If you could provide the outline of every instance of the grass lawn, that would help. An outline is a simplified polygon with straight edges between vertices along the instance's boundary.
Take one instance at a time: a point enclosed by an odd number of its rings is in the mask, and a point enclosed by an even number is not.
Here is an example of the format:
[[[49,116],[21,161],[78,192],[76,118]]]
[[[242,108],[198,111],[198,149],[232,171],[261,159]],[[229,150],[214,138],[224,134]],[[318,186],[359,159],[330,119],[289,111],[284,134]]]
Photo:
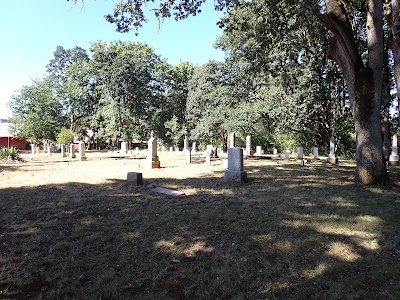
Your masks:
[[[185,165],[183,153],[160,153],[161,169],[145,170],[143,158],[109,158],[88,153],[88,161],[59,159],[57,154],[37,156],[35,160],[22,163],[0,162],[0,299],[321,299],[400,299],[400,186],[400,167],[390,167],[389,172],[394,184],[389,186],[359,187],[353,183],[354,163],[342,162],[338,165],[329,165],[323,161],[306,163],[304,168],[297,161],[269,160],[244,160],[249,183],[225,183],[223,159],[214,159],[212,167],[202,164],[203,158],[197,157],[191,165]],[[126,185],[126,175],[130,170],[143,172],[145,184],[136,188]],[[171,197],[151,192],[153,186],[172,188],[185,192],[185,196]]]

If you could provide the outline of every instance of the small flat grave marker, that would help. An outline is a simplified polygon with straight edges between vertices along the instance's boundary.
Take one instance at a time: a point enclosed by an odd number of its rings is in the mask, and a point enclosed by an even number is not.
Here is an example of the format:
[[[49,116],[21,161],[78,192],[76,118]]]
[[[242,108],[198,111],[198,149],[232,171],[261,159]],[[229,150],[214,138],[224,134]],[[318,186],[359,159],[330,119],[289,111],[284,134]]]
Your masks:
[[[170,196],[175,196],[173,197],[185,195],[185,193],[170,189],[159,187],[154,187],[156,188],[152,188],[151,191],[158,193],[164,194]]]
[[[128,172],[127,175],[127,182],[129,185],[136,186],[143,185],[143,180],[142,173],[134,172]]]

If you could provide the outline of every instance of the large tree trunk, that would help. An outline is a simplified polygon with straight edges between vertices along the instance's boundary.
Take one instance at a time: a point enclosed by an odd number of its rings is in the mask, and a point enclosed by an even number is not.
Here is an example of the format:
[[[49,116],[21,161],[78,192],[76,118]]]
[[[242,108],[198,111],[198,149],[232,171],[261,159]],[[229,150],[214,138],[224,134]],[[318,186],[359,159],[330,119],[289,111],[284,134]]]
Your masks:
[[[357,141],[356,157],[357,163],[355,180],[360,184],[375,184],[384,183],[387,177],[386,166],[383,156],[380,109],[381,103],[383,59],[383,39],[382,0],[367,0],[367,17],[368,55],[369,64],[365,66],[361,58],[343,2],[338,0],[325,0],[327,7],[327,12],[322,18],[324,25],[332,32],[333,36],[328,52],[328,57],[338,63],[343,73],[352,105]]]
[[[397,97],[399,116],[400,121],[400,17],[400,13],[399,0],[391,0],[392,18],[392,44],[391,44],[394,61],[394,75],[396,84],[397,92]]]

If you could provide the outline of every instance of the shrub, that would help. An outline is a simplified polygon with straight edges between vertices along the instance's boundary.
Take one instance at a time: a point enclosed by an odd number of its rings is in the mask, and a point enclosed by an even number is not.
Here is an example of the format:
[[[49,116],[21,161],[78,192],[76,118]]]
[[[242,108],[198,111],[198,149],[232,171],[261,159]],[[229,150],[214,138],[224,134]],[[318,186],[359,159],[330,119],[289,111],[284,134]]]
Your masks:
[[[63,144],[68,144],[73,143],[74,139],[74,133],[69,130],[65,128],[63,128],[57,136],[57,141]]]
[[[22,159],[19,154],[17,149],[14,147],[10,147],[12,148],[1,148],[0,151],[0,159],[4,160],[21,161],[22,161]]]

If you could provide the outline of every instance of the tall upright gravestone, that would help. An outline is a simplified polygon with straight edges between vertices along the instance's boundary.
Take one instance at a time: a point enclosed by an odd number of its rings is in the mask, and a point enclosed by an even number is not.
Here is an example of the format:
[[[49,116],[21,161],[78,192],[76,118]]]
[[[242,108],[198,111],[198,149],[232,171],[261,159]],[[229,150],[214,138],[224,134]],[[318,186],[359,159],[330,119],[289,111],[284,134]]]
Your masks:
[[[399,165],[398,147],[397,142],[397,135],[394,135],[392,141],[392,151],[390,157],[389,155],[389,159],[388,164],[391,166],[395,166]]]
[[[336,142],[334,136],[332,135],[330,139],[330,151],[329,155],[327,159],[328,162],[332,164],[337,164],[338,162],[338,156],[337,158],[335,151],[336,153]]]
[[[243,149],[242,149],[238,147],[232,147],[228,149],[228,168],[225,172],[225,177],[224,175],[225,180],[230,181],[243,182],[247,182],[247,174],[248,173],[243,170]]]
[[[79,146],[78,159],[81,160],[86,160],[85,149],[85,143],[83,142],[79,142]]]
[[[235,133],[231,133],[230,136],[230,146],[229,146],[230,148],[235,147]]]
[[[151,136],[149,140],[148,141],[148,152],[146,160],[146,167],[147,169],[160,168],[160,163],[159,159],[157,155],[157,140],[154,136],[154,134],[155,133],[151,132]]]

